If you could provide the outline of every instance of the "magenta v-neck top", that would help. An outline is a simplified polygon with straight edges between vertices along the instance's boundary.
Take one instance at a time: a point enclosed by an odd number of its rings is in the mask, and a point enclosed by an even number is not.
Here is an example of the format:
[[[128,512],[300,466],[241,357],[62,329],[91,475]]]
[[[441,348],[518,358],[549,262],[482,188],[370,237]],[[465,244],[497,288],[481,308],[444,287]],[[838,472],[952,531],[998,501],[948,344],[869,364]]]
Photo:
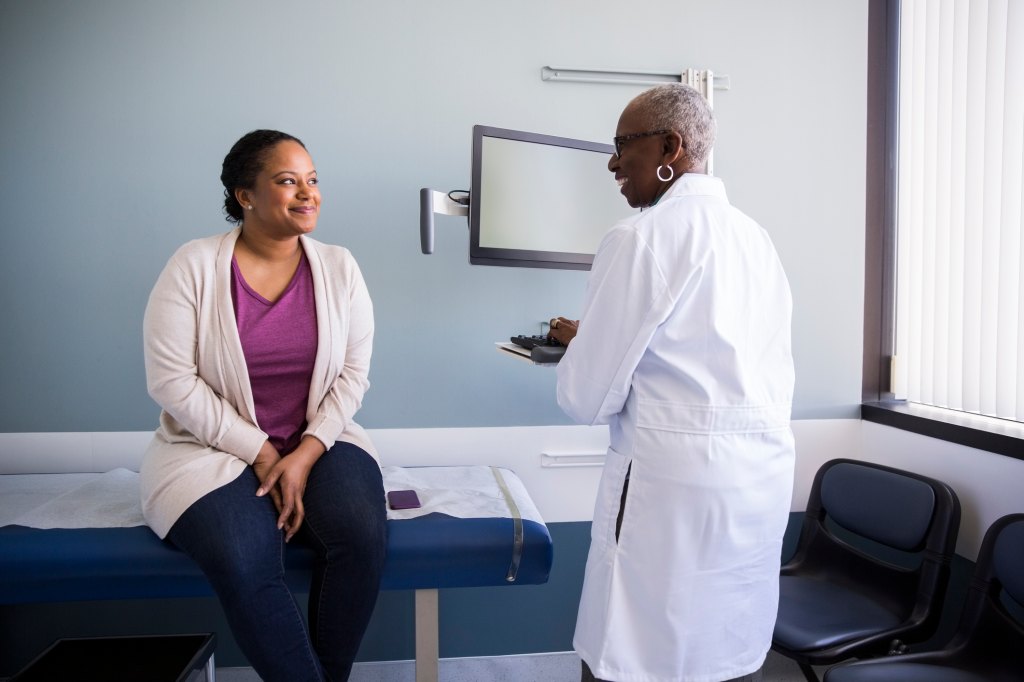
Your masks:
[[[271,302],[252,289],[241,274],[236,261],[232,258],[232,292],[236,321],[250,381],[258,427],[268,435],[270,441],[282,456],[292,451],[300,441],[306,425],[307,406],[318,341],[316,311],[311,270],[304,252],[293,278],[277,301]]]

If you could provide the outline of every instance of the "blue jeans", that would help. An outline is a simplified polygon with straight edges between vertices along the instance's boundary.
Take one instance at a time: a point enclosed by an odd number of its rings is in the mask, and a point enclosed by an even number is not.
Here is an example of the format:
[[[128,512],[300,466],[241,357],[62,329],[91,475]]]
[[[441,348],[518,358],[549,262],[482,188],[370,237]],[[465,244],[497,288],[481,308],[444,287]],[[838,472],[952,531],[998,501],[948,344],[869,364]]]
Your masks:
[[[386,550],[386,512],[382,478],[377,462],[367,453],[353,444],[338,442],[312,467],[304,494],[305,520],[294,540],[313,548],[315,559],[308,604],[309,624],[308,633],[299,608],[285,581],[283,531],[276,529],[277,512],[270,496],[256,497],[259,482],[251,466],[232,482],[200,498],[176,521],[166,538],[197,562],[217,594],[237,643],[259,676],[267,682],[346,681],[377,599]]]

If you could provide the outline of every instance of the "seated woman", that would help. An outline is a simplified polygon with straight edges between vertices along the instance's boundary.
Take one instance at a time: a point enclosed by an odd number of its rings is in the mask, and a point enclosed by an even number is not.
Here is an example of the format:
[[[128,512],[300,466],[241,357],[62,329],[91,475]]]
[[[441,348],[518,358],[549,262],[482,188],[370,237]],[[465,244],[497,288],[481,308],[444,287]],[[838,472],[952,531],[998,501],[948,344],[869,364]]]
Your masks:
[[[321,199],[314,163],[300,140],[278,131],[256,130],[238,140],[224,159],[221,177],[228,220],[239,226],[227,233],[186,243],[169,260],[150,295],[143,325],[148,392],[162,408],[160,423],[141,466],[142,507],[151,528],[195,559],[214,588],[241,650],[264,681],[346,680],[378,595],[386,542],[386,515],[381,471],[368,435],[353,420],[367,387],[374,326],[371,302],[358,266],[348,250],[309,239],[317,223]],[[310,546],[316,555],[308,608],[308,632],[299,608],[284,581],[283,548],[293,537]]]

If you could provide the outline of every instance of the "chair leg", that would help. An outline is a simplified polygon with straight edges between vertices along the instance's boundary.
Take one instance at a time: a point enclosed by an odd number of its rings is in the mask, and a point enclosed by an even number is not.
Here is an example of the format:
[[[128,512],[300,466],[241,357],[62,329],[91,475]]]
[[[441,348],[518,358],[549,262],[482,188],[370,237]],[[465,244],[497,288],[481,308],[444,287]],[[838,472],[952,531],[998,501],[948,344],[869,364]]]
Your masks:
[[[805,678],[809,682],[820,682],[819,678],[811,665],[803,662],[798,662],[799,667]]]

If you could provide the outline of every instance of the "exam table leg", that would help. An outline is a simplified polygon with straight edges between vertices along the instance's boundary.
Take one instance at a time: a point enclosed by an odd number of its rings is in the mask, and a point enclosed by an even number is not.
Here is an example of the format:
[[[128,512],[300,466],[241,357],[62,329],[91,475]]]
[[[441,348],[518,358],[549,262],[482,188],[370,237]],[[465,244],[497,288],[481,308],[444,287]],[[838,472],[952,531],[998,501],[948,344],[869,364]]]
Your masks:
[[[415,682],[438,682],[439,668],[439,646],[438,589],[421,589],[415,591]]]

